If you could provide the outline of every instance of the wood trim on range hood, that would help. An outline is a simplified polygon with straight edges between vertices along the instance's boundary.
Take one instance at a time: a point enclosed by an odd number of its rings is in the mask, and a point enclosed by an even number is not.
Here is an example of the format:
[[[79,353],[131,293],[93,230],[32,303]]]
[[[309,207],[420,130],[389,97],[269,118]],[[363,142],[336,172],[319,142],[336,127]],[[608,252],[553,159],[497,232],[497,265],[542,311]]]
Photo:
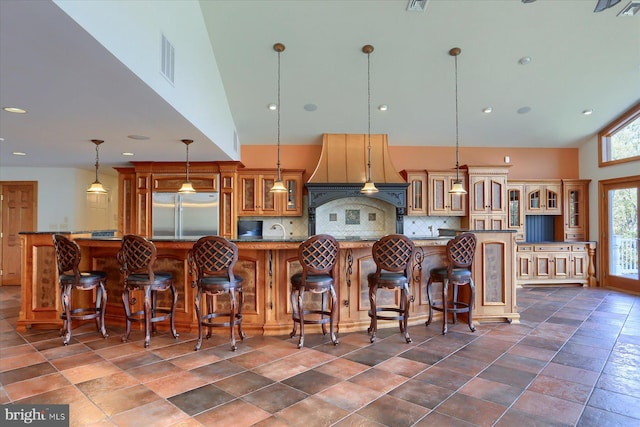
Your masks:
[[[367,178],[368,146],[368,134],[324,134],[321,156],[314,172],[307,183],[343,183],[364,184]],[[386,134],[371,134],[371,177],[374,184],[397,183],[406,183],[394,166],[388,151],[388,140]]]

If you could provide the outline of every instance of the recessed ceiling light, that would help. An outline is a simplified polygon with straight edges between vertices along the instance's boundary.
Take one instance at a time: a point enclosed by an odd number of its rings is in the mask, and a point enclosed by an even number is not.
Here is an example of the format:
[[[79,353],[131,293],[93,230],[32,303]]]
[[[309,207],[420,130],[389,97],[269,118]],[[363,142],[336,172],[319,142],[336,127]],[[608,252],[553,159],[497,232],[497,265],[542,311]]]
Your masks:
[[[493,111],[492,107],[486,107],[484,108],[483,108],[482,112],[488,114],[492,112]]]
[[[274,103],[272,103],[268,105],[268,109],[272,111],[278,110],[277,109],[277,105]]]
[[[528,56],[526,56],[519,59],[518,62],[521,65],[526,65],[530,63],[532,59]]]
[[[383,104],[378,107],[378,109],[381,111],[387,111],[388,109],[388,105],[384,104]]]
[[[0,137],[0,142],[2,142],[6,139]]]
[[[134,156],[134,153],[128,152],[122,152],[121,154],[124,156]]]
[[[138,135],[134,134],[132,135],[130,135],[126,136],[130,139],[137,140],[149,140],[150,138],[150,137],[142,135]]]
[[[17,152],[12,152],[13,155],[20,156],[26,156],[26,153],[24,152],[19,152],[15,151]]]
[[[310,112],[316,111],[317,109],[318,108],[316,104],[310,103],[309,104],[305,104],[303,108],[307,111]]]
[[[526,106],[519,108],[517,111],[518,114],[525,114],[531,111],[531,107],[527,106]]]
[[[6,112],[21,114],[27,113],[27,111],[23,109],[16,107],[4,107],[3,110],[8,111]]]
[[[586,109],[582,111],[582,114],[585,115],[589,115],[593,114],[593,109]]]

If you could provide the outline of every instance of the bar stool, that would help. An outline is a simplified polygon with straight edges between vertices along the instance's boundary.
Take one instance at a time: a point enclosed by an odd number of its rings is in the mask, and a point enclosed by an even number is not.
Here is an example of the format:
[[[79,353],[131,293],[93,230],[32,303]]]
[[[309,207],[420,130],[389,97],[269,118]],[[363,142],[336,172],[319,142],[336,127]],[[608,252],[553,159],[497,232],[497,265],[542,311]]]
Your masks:
[[[126,342],[130,334],[132,321],[145,323],[145,336],[144,347],[148,349],[150,342],[150,329],[156,334],[156,323],[165,320],[170,320],[170,329],[174,338],[179,338],[175,328],[175,310],[178,296],[173,281],[173,276],[170,272],[154,271],[154,266],[157,256],[157,251],[154,243],[141,236],[135,235],[125,235],[122,240],[121,250],[117,253],[117,259],[120,264],[120,270],[123,275],[123,283],[124,287],[122,297],[126,319],[126,331],[121,341]],[[170,308],[158,308],[157,303],[157,292],[171,290],[172,296]],[[130,292],[139,290],[144,292],[144,309],[132,313],[130,307],[136,303],[136,298],[130,298]]]
[[[447,334],[448,313],[452,313],[452,320],[455,325],[457,313],[468,313],[468,324],[471,331],[475,332],[476,328],[473,324],[472,315],[475,291],[471,268],[474,258],[477,238],[473,233],[462,233],[447,243],[446,253],[449,265],[445,268],[431,270],[427,286],[427,290],[429,302],[429,315],[426,325],[430,324],[433,318],[433,310],[443,312],[443,335]],[[436,305],[433,300],[432,287],[433,282],[442,283],[442,305]],[[469,286],[470,294],[468,302],[460,301],[458,295],[459,286]],[[454,286],[452,300],[449,302],[448,290],[450,285]]]
[[[411,270],[411,263],[414,250],[414,243],[406,236],[399,234],[392,234],[383,237],[374,243],[372,250],[372,255],[377,268],[375,273],[369,273],[368,278],[370,309],[367,313],[371,319],[370,326],[368,330],[371,335],[370,341],[375,342],[377,329],[377,320],[398,320],[400,329],[407,343],[412,342],[408,330],[409,307],[412,299],[410,290]],[[378,289],[400,290],[400,301],[398,307],[378,307],[376,301]],[[397,313],[396,315],[382,314],[378,313]]]
[[[298,258],[302,267],[302,272],[294,274],[291,278],[291,297],[293,329],[289,336],[293,338],[296,334],[298,323],[300,327],[300,334],[298,348],[302,348],[304,344],[304,324],[322,324],[322,334],[326,335],[326,324],[330,323],[330,336],[334,346],[339,343],[336,332],[337,326],[338,304],[334,284],[334,272],[338,257],[339,249],[339,244],[333,236],[326,234],[318,234],[309,238],[298,247]],[[304,307],[304,292],[310,292],[316,294],[321,294],[321,307]],[[331,308],[327,307],[326,300],[329,294],[331,298]],[[306,318],[307,315],[320,315],[320,318]]]
[[[242,286],[243,278],[235,275],[233,269],[238,259],[238,249],[235,244],[222,237],[214,236],[206,236],[201,238],[194,244],[187,257],[190,267],[189,271],[193,276],[192,287],[197,288],[195,299],[195,307],[198,320],[198,341],[194,350],[199,350],[202,344],[203,326],[208,327],[207,339],[212,337],[212,327],[228,327],[230,331],[231,348],[232,352],[237,349],[234,331],[236,325],[241,340],[245,340],[245,335],[242,329],[242,307],[244,300]],[[215,312],[213,304],[213,297],[225,294],[229,294],[229,310],[225,312]],[[213,321],[219,317],[225,317],[228,321]],[[236,292],[239,297],[239,304],[236,297]]]
[[[81,259],[80,248],[76,242],[60,234],[54,234],[53,239],[58,270],[58,279],[61,289],[62,309],[61,318],[63,322],[61,333],[65,347],[69,344],[71,337],[72,321],[95,319],[97,328],[104,338],[108,337],[104,321],[107,299],[107,295],[105,287],[107,275],[104,271],[80,271],[79,266]],[[71,289],[90,291],[96,290],[96,305],[91,307],[79,307],[72,310]]]

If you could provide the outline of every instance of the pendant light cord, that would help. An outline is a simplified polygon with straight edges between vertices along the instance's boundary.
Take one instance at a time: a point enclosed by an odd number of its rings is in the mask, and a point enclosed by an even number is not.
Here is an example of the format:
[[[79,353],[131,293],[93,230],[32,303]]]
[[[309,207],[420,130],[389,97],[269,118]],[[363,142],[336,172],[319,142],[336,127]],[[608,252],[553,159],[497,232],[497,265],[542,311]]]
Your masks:
[[[368,177],[367,181],[371,183],[371,94],[370,85],[371,87],[370,80],[370,53],[367,53],[367,77],[368,107],[368,161],[367,165],[368,169]]]
[[[96,144],[96,154],[95,173],[95,182],[98,182],[98,177],[99,161],[99,157],[98,144]]]
[[[456,140],[456,181],[459,182],[459,137],[458,106],[458,73],[457,54],[454,58],[455,62],[455,118]]]
[[[187,183],[190,182],[189,179],[189,144],[186,144],[186,181]]]
[[[281,67],[280,65],[281,51],[278,51],[278,58],[277,81],[277,181],[281,181],[280,155],[280,120],[281,100],[280,93]]]

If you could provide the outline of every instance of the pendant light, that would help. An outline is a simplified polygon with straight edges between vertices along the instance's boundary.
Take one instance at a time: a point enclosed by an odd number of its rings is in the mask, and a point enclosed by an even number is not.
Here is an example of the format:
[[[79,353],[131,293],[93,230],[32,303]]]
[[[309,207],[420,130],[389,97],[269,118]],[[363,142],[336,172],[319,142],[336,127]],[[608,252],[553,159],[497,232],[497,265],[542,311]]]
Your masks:
[[[367,157],[368,155],[367,168],[367,179],[360,192],[364,194],[373,194],[379,192],[371,178],[371,110],[370,69],[370,55],[375,48],[371,45],[366,45],[361,49],[367,56],[367,92],[368,98],[367,102],[368,108],[368,131],[367,135],[368,139],[368,150]]]
[[[194,141],[189,139],[182,139],[182,143],[186,145],[186,181],[182,185],[178,191],[181,194],[191,194],[196,192],[191,183],[189,179],[189,145]]]
[[[101,140],[94,139],[90,141],[95,145],[96,154],[95,171],[95,180],[90,186],[87,190],[87,193],[96,194],[103,194],[107,193],[107,191],[99,180],[98,178],[99,160],[99,152],[98,147],[105,141]]]
[[[456,47],[457,48],[452,48],[448,53],[455,58],[455,107],[456,147],[456,179],[453,184],[449,192],[451,194],[467,194],[459,175],[459,136],[458,115],[459,117],[458,108],[458,77],[457,56],[461,53],[461,49]]]
[[[276,107],[277,111],[277,178],[269,192],[274,193],[285,193],[287,190],[281,177],[280,158],[280,113],[281,109],[280,98],[280,54],[285,50],[285,46],[281,43],[277,43],[272,47],[278,54],[277,83],[277,103]]]

